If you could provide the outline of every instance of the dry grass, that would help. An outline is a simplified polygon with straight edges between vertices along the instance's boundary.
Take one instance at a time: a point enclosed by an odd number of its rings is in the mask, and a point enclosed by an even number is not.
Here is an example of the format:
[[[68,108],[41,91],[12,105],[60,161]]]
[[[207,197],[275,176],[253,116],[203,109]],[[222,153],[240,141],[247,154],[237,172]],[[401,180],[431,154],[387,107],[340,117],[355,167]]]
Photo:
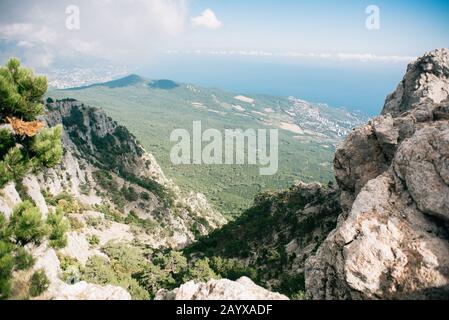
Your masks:
[[[8,123],[10,123],[13,128],[14,131],[17,135],[31,137],[35,136],[39,131],[40,129],[44,127],[44,123],[40,121],[29,121],[29,122],[13,117],[7,117],[6,119]]]

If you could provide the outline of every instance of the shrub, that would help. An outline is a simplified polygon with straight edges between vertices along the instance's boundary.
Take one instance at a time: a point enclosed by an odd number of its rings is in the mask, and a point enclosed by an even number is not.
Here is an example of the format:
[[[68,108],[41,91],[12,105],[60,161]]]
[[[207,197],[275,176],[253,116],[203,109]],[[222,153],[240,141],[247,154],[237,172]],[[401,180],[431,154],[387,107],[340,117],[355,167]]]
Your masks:
[[[143,192],[140,194],[140,198],[143,200],[149,201],[150,200],[150,196],[148,192]]]
[[[46,226],[41,218],[41,214],[38,208],[28,201],[24,201],[15,208],[11,217],[9,227],[16,240],[23,245],[32,242],[39,243],[47,232]]]
[[[136,201],[139,199],[139,195],[138,194],[133,187],[127,187],[123,186],[121,191],[123,195],[127,201],[132,202]]]
[[[84,224],[84,223],[77,218],[72,216],[69,216],[68,218],[70,225],[70,229],[74,231],[83,229],[85,225]]]
[[[61,143],[62,125],[55,126],[56,127],[48,129],[49,128],[42,129],[35,137],[31,146],[31,149],[35,156],[33,159],[35,168],[45,167],[49,168],[54,166],[58,164],[62,157],[63,151]]]
[[[4,299],[8,297],[10,292],[11,287],[10,280],[12,271],[14,267],[14,260],[12,254],[13,247],[10,243],[0,240],[0,299]]]
[[[185,275],[183,280],[186,282],[193,280],[197,281],[198,282],[206,282],[212,279],[218,279],[220,278],[212,269],[209,264],[210,260],[207,258],[202,258],[204,259],[197,260],[189,269]]]
[[[29,293],[31,297],[36,297],[40,295],[45,292],[48,288],[50,284],[50,282],[44,270],[42,269],[37,271],[32,275],[30,284]]]
[[[109,262],[103,258],[98,256],[92,256],[87,262],[85,266],[84,271],[82,275],[82,280],[93,283],[102,285],[111,284],[118,285],[119,282],[117,277]]]
[[[210,264],[212,269],[218,274],[222,277],[231,280],[236,280],[244,276],[248,277],[256,282],[258,279],[258,274],[257,269],[247,266],[241,261],[237,259],[229,259],[218,257],[212,257]]]
[[[58,258],[60,262],[60,266],[62,271],[62,280],[69,284],[74,284],[80,281],[81,278],[82,268],[81,264],[74,258],[58,253]]]
[[[35,262],[35,260],[31,254],[25,249],[21,247],[19,249],[18,247],[15,257],[15,265],[17,270],[27,270],[33,266]]]
[[[58,208],[55,212],[48,215],[47,221],[48,227],[49,225],[50,233],[49,238],[51,246],[57,249],[61,249],[67,245],[67,237],[66,232],[70,229],[70,225],[68,221],[64,216],[62,209]]]
[[[15,143],[14,138],[10,131],[5,129],[0,129],[0,159],[2,159],[11,148],[14,147]]]
[[[100,240],[96,235],[93,235],[89,236],[87,240],[88,240],[89,244],[92,246],[98,246],[100,244]]]
[[[58,127],[47,129],[40,129],[44,124],[35,119],[44,112],[44,107],[41,102],[47,89],[47,81],[46,77],[36,76],[30,69],[22,68],[18,59],[13,58],[8,61],[5,67],[0,67],[0,126],[7,120],[15,128],[14,132],[0,131],[0,188],[11,180],[20,181],[26,173],[33,169],[53,166],[59,162],[62,155],[61,138],[62,127]],[[20,127],[19,131],[16,127]]]

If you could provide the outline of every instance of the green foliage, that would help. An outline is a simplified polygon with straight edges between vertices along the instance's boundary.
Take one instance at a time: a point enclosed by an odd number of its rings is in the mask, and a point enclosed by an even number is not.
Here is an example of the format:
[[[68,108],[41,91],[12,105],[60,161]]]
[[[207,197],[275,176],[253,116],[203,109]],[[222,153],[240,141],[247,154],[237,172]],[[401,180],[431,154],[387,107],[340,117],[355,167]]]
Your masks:
[[[88,236],[87,241],[89,242],[90,246],[95,247],[99,245],[100,243],[100,239],[95,235],[90,235],[92,236]]]
[[[247,276],[263,287],[272,287],[276,290],[291,297],[299,295],[305,290],[304,274],[292,273],[292,265],[304,263],[297,260],[295,254],[287,254],[286,247],[293,239],[298,245],[300,250],[309,251],[308,247],[318,248],[328,233],[335,228],[337,218],[341,212],[338,192],[329,188],[305,189],[296,186],[282,192],[266,192],[256,197],[254,205],[234,221],[202,238],[196,243],[184,250],[184,254],[188,257],[196,258],[205,256],[210,258],[210,266],[217,275],[234,280],[242,276]]]
[[[277,290],[284,293],[289,296],[297,295],[297,294],[305,291],[305,278],[304,273],[298,273],[300,274],[293,275],[285,274],[281,275],[279,284],[276,288],[276,291]]]
[[[141,285],[149,292],[152,298],[153,298],[160,289],[167,289],[169,290],[175,288],[177,283],[171,274],[163,270],[157,265],[150,264],[143,272],[138,275],[138,280]]]
[[[3,158],[10,149],[15,146],[15,141],[13,136],[9,130],[4,129],[0,129],[0,159],[4,159]]]
[[[83,229],[85,227],[84,223],[77,218],[72,216],[69,216],[68,218],[70,225],[70,229],[73,231],[75,231]]]
[[[39,168],[44,167],[50,168],[58,164],[62,158],[63,152],[61,143],[62,125],[57,126],[49,129],[45,128],[40,131],[35,137],[31,146],[31,151],[35,153],[35,157],[33,158],[35,167]]]
[[[31,278],[30,283],[29,293],[31,297],[36,297],[40,295],[45,292],[48,288],[50,284],[50,282],[44,270],[42,269],[37,271],[33,274]]]
[[[150,196],[148,192],[143,192],[140,194],[140,198],[143,200],[148,201],[150,200]]]
[[[48,230],[45,224],[42,220],[41,214],[38,208],[28,201],[24,201],[15,208],[11,217],[10,224],[9,226],[12,234],[18,242],[24,245],[31,242],[39,243],[46,234]]]
[[[198,260],[193,263],[193,268],[189,268],[185,276],[184,277],[184,282],[194,280],[198,282],[206,282],[212,279],[217,279],[221,278],[213,271],[209,264],[210,260],[207,258],[206,258]]]
[[[26,155],[23,147],[17,145],[9,150],[4,157],[3,161],[0,161],[0,187],[12,180],[20,181],[31,168],[31,164]]]
[[[34,263],[34,258],[22,247],[14,243],[12,237],[11,222],[7,222],[4,216],[0,212],[0,300],[8,298],[11,292],[11,278],[13,270],[28,270]]]
[[[19,59],[13,58],[7,62],[6,67],[0,67],[0,115],[3,117],[10,115],[27,120],[34,120],[36,116],[40,115],[43,111],[42,98],[47,90],[47,78],[40,76],[35,76],[33,72],[29,69],[21,68]]]
[[[45,199],[47,203],[53,206],[57,206],[59,210],[65,213],[78,213],[82,210],[82,205],[79,203],[77,199],[75,199],[73,195],[64,192],[55,196],[48,194],[48,192],[43,192]]]
[[[9,243],[0,239],[0,300],[8,297],[10,293],[11,288],[11,284],[10,280],[12,271],[14,267],[14,259],[12,254],[13,246]]]
[[[70,229],[70,225],[68,221],[65,217],[63,210],[59,208],[53,213],[48,214],[47,223],[49,227],[50,231],[49,235],[50,245],[55,248],[58,249],[64,248],[67,244],[67,237],[66,232]]]
[[[133,187],[129,186],[130,187],[123,186],[121,191],[123,195],[127,201],[132,202],[137,201],[139,198],[139,196]]]
[[[23,247],[19,247],[16,252],[15,259],[15,265],[17,270],[27,270],[33,266],[35,262],[35,260],[31,254],[24,248]]]
[[[307,297],[305,291],[298,291],[298,292],[291,295],[291,299],[294,300],[307,300]]]
[[[64,117],[62,120],[64,126],[68,127],[72,127],[72,126],[76,127],[76,129],[81,131],[81,132],[85,133],[89,130],[88,129],[84,123],[84,116],[82,112],[82,111],[77,108],[73,108],[72,107],[71,112],[69,117]]]
[[[212,257],[210,264],[212,269],[218,274],[222,277],[228,279],[232,280],[236,280],[244,276],[248,277],[254,281],[257,281],[259,277],[258,274],[257,269],[253,267],[247,266],[241,261],[237,259],[228,259],[220,257]]]
[[[60,126],[49,129],[42,129],[37,135],[31,136],[22,136],[14,132],[3,129],[0,130],[0,188],[10,181],[14,180],[18,182],[32,169],[37,170],[43,167],[50,167],[55,165],[59,162],[62,155],[61,136],[62,129]],[[36,117],[42,114],[44,108],[41,102],[44,94],[47,90],[47,81],[45,77],[38,77],[34,75],[33,71],[21,67],[18,59],[12,58],[5,67],[0,67],[0,126],[4,123],[7,117],[15,117],[27,121],[34,121]]]
[[[83,270],[83,268],[79,261],[74,258],[58,253],[58,258],[60,262],[60,266],[62,271],[62,280],[69,284],[74,284],[80,281],[81,279],[81,274]]]
[[[149,293],[143,288],[139,284],[133,277],[132,273],[136,266],[131,262],[126,265],[131,268],[129,269],[121,264],[125,261],[122,258],[123,251],[117,248],[110,248],[110,253],[114,252],[112,261],[108,262],[104,258],[96,256],[90,258],[87,263],[82,275],[82,279],[91,283],[102,284],[102,285],[109,284],[120,286],[127,290],[135,300],[146,300],[150,298]],[[133,261],[137,263],[134,259]]]

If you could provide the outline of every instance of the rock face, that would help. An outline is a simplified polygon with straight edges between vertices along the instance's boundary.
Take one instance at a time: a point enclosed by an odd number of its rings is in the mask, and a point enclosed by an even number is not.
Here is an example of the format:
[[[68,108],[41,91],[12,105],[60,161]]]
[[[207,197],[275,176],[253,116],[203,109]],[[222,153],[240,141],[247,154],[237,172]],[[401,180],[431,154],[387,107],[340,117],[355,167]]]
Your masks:
[[[53,300],[131,300],[131,296],[127,291],[122,288],[110,285],[104,286],[89,284],[85,282],[79,282],[74,285],[68,286],[58,292],[58,294],[53,297]]]
[[[449,297],[449,98],[449,50],[443,49],[426,54],[408,67],[407,73],[395,92],[387,98],[382,114],[364,126],[355,130],[337,149],[334,163],[336,179],[342,191],[341,202],[344,210],[337,228],[329,235],[316,254],[306,261],[306,290],[312,299],[417,299]]]
[[[249,278],[243,277],[234,282],[226,279],[218,280],[211,280],[206,283],[196,283],[191,281],[172,291],[161,290],[157,295],[156,300],[289,300],[286,296],[276,293],[271,292],[255,284],[249,279]]]

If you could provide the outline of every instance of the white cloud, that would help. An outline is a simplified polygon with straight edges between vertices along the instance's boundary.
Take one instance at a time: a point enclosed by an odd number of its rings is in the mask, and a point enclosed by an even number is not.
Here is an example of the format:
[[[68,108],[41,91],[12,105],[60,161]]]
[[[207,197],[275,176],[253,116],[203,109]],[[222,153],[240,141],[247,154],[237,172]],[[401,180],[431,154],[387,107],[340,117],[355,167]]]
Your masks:
[[[83,54],[121,62],[126,61],[132,61],[136,63],[150,59],[152,54],[159,52],[160,46],[171,41],[176,41],[177,37],[183,34],[188,24],[188,9],[187,0],[123,0],[119,1],[103,0],[74,0],[70,2],[80,8],[80,30],[67,30],[66,25],[66,19],[65,6],[69,1],[56,2],[52,0],[24,0],[20,2],[9,0],[0,0],[0,39],[12,42],[22,49],[19,57],[32,56],[22,52],[27,49],[33,53],[42,52],[38,59],[32,59],[42,65],[47,65],[55,61],[64,61],[64,57]]]
[[[41,26],[30,23],[12,23],[0,27],[0,37],[4,39],[11,40],[16,40],[29,43],[38,41],[38,42],[51,44],[58,40],[58,35],[55,31],[50,28],[45,26]]]
[[[217,29],[223,26],[223,24],[216,16],[214,12],[210,9],[207,9],[203,11],[201,15],[190,19],[193,26],[198,27],[203,27],[211,29]]]
[[[364,62],[372,61],[389,62],[410,62],[417,59],[417,57],[407,56],[399,56],[395,55],[391,56],[387,56],[372,54],[356,54],[340,53],[337,55],[339,59],[346,60],[358,60]]]
[[[311,59],[334,60],[343,60],[365,62],[374,62],[397,63],[408,63],[417,59],[418,57],[393,55],[389,56],[372,54],[344,53],[333,54],[329,53],[318,53],[310,52],[306,53],[302,52],[295,52],[291,51],[287,52],[275,52],[256,50],[212,50],[208,51],[204,50],[193,50],[181,52],[174,50],[165,51],[168,54],[202,54],[206,55],[237,56],[268,57],[277,57],[293,59]]]

